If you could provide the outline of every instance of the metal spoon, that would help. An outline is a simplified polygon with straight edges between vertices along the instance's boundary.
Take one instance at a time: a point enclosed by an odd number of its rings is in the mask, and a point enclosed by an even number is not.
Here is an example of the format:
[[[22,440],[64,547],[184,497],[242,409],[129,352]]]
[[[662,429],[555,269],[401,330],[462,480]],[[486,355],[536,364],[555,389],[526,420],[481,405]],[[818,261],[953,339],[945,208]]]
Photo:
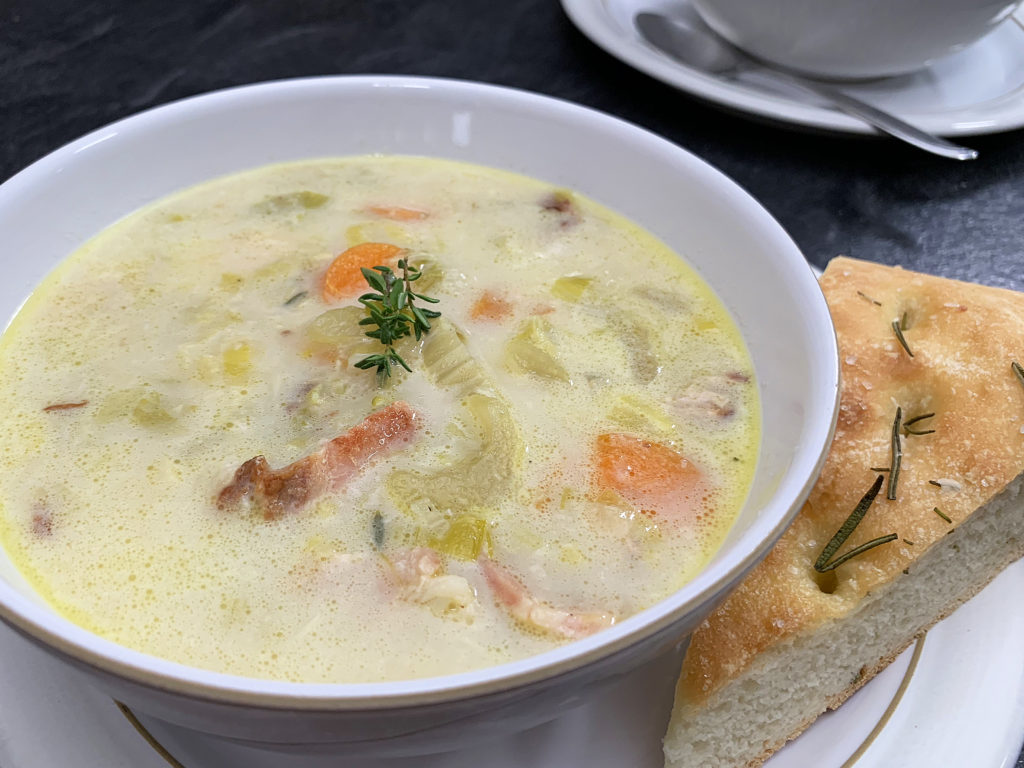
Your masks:
[[[772,68],[744,53],[711,30],[690,6],[685,5],[679,10],[686,15],[672,18],[657,13],[643,12],[636,15],[634,22],[641,36],[656,48],[687,66],[730,81],[751,80],[750,75],[755,73],[760,80],[768,79],[784,86],[824,100],[836,108],[868,123],[878,130],[926,151],[955,160],[973,160],[979,155],[976,150],[960,146],[922,131],[892,115],[852,97],[835,87],[788,72]]]

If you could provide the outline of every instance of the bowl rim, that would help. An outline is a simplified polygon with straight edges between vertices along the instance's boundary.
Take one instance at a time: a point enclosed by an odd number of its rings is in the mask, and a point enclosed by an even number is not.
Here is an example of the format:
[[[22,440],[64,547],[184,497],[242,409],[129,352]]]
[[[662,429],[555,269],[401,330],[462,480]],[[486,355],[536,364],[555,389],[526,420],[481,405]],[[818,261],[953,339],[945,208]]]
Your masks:
[[[780,257],[792,271],[793,284],[807,302],[806,311],[813,313],[822,339],[833,353],[819,362],[823,403],[830,403],[828,418],[812,412],[808,417],[807,440],[799,448],[778,489],[761,508],[766,513],[730,546],[730,557],[706,567],[692,580],[667,598],[597,634],[521,660],[445,676],[372,683],[315,683],[287,682],[215,672],[136,651],[100,637],[35,603],[0,579],[0,618],[19,632],[65,659],[138,684],[209,701],[279,710],[335,712],[397,708],[467,699],[514,690],[544,680],[557,678],[614,655],[665,630],[687,613],[717,601],[743,573],[760,561],[795,516],[806,499],[824,463],[838,417],[839,362],[834,330],[825,300],[802,253],[778,222],[745,190],[712,165],[666,139],[615,116],[564,100],[514,88],[454,79],[395,75],[333,75],[268,81],[212,91],[164,104],[107,124],[45,155],[0,185],[0,206],[94,145],[124,133],[145,132],[148,127],[202,115],[205,110],[301,93],[337,96],[345,91],[376,88],[431,89],[443,98],[470,97],[543,112],[557,119],[578,118],[615,129],[631,140],[656,151],[671,153],[702,179],[729,193],[731,202],[771,231]],[[794,466],[803,466],[808,472],[802,483],[792,478]],[[788,506],[779,511],[781,490],[789,491]]]

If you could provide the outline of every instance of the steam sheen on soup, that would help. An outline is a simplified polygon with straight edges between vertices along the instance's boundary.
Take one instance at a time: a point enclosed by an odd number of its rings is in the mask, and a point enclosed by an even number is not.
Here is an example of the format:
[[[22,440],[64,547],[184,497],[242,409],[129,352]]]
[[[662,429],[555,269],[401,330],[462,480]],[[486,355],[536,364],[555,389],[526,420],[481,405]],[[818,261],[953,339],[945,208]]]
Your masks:
[[[476,166],[419,158],[365,157],[275,165],[210,182],[150,205],[95,237],[43,282],[0,340],[0,530],[5,548],[36,590],[61,614],[104,637],[147,653],[222,672],[295,681],[362,682],[442,675],[510,661],[595,633],[666,597],[693,577],[719,546],[745,497],[754,470],[760,418],[750,361],[726,310],[682,260],[649,234],[591,201],[531,179]],[[359,296],[372,291],[359,267],[396,266],[401,258],[421,273],[411,290],[437,299],[429,333],[395,344],[411,373],[397,365],[385,380],[355,364],[383,350]]]

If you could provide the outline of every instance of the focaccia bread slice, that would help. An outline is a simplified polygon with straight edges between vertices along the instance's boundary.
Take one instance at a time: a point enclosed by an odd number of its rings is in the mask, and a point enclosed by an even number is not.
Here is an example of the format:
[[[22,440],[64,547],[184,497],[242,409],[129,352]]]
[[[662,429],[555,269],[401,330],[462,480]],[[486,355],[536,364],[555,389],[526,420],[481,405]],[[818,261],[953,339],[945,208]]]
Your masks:
[[[827,709],[836,707],[889,663],[919,635],[979,591],[1006,566],[1024,555],[1024,388],[1011,363],[1024,360],[1024,294],[949,280],[839,257],[831,262],[820,281],[837,328],[842,374],[841,403],[836,436],[820,478],[795,521],[767,557],[695,632],[685,659],[664,748],[668,768],[726,768],[758,766]],[[880,474],[884,479],[882,490],[836,556],[867,542],[895,533],[897,538],[855,556],[831,571],[814,569],[823,550]],[[891,473],[876,471],[894,465],[893,429],[898,407],[901,411],[900,444],[902,452],[892,500],[886,497]],[[902,343],[892,323],[901,327]]]

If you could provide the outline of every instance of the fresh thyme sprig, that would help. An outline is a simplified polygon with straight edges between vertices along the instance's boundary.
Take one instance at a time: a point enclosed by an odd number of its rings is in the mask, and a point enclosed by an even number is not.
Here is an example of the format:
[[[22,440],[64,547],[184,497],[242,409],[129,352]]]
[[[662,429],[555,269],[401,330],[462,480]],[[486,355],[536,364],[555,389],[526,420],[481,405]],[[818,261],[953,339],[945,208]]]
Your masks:
[[[385,348],[383,353],[370,355],[355,363],[355,367],[361,369],[375,368],[380,386],[392,375],[392,364],[397,364],[411,373],[411,369],[394,347],[395,342],[411,334],[418,340],[432,329],[429,320],[440,316],[440,312],[416,306],[414,300],[435,304],[440,300],[412,291],[411,284],[421,277],[421,271],[408,263],[404,258],[396,263],[401,276],[388,266],[376,266],[371,269],[361,267],[361,271],[369,286],[376,291],[364,294],[357,300],[365,306],[370,315],[359,321],[360,325],[377,327],[373,330],[366,331],[365,336],[377,339]]]
[[[833,560],[831,559],[858,526],[880,491],[884,477],[879,475],[869,490],[863,497],[837,532],[825,546],[814,565],[815,570],[822,573],[832,570],[856,556],[873,548],[897,539],[898,535],[893,533],[874,539],[854,548]]]

